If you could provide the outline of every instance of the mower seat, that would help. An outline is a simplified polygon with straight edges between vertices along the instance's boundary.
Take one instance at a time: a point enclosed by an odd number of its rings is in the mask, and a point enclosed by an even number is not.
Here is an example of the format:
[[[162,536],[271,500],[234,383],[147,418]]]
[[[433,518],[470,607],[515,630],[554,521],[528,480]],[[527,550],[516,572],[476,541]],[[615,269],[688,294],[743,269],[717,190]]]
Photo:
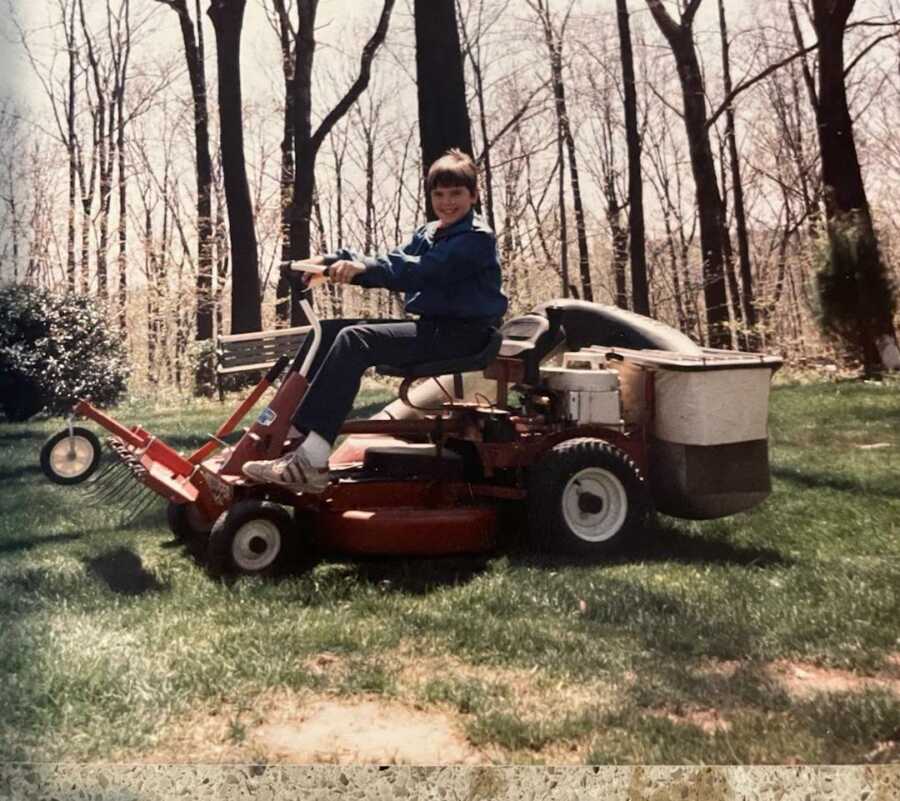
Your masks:
[[[503,343],[503,336],[498,329],[492,329],[486,345],[479,351],[467,356],[430,362],[420,363],[404,367],[388,365],[378,365],[375,369],[383,375],[395,376],[410,380],[420,378],[434,377],[451,374],[458,374],[483,370],[497,355]]]

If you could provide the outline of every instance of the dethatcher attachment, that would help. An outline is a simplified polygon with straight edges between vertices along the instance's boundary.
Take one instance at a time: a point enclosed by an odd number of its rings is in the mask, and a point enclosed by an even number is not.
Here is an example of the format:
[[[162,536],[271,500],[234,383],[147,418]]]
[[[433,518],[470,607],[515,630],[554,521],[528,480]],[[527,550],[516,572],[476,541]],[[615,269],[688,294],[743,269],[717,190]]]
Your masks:
[[[89,429],[72,425],[71,419],[68,428],[51,437],[44,445],[40,459],[43,472],[53,482],[64,485],[85,483],[84,496],[88,506],[96,508],[104,507],[117,510],[117,522],[122,525],[132,522],[147,510],[159,495],[171,497],[171,489],[163,476],[153,474],[155,460],[148,453],[152,438],[140,444],[125,441],[116,435],[106,438],[106,445],[111,457],[101,468],[101,442]],[[80,402],[76,408],[79,414],[90,417],[101,414],[86,402]],[[141,436],[134,429],[129,439]],[[194,495],[189,489],[184,495]]]

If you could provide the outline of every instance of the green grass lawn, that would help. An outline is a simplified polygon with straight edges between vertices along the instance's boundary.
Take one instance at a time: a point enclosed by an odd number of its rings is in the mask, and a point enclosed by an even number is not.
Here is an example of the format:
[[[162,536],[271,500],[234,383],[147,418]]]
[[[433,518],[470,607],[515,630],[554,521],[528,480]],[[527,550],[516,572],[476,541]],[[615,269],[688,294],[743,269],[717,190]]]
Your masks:
[[[486,760],[509,762],[694,763],[834,763],[900,760],[900,386],[896,382],[783,385],[773,391],[770,422],[773,495],[753,512],[700,524],[659,517],[645,542],[614,560],[590,563],[536,559],[516,550],[473,559],[320,561],[278,581],[217,582],[169,535],[161,502],[124,529],[108,510],[87,507],[78,489],[50,485],[37,467],[40,445],[61,421],[0,426],[0,760],[210,759],[267,757],[254,749],[254,731],[279,709],[324,698],[340,701],[373,699],[446,714]],[[132,404],[114,412],[123,422],[138,422],[182,449],[203,440],[230,407],[200,402],[162,409]],[[380,399],[371,393],[361,400],[367,414]]]

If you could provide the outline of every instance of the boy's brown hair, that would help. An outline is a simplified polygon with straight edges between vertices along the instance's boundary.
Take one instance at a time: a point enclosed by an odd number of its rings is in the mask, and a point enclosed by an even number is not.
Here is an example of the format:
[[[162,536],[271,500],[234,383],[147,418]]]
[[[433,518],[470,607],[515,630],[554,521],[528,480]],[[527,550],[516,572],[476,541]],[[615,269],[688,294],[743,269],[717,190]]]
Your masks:
[[[464,186],[475,196],[478,192],[478,178],[476,165],[473,158],[456,147],[448,150],[431,165],[428,171],[426,181],[426,188],[429,193],[436,187]]]

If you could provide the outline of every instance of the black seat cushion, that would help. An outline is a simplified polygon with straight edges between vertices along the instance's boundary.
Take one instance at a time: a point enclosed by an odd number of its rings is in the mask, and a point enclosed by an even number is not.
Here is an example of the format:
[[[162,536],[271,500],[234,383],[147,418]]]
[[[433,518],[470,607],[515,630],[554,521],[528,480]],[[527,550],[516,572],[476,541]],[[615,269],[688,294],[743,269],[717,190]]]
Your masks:
[[[500,331],[492,328],[487,344],[477,353],[462,357],[431,362],[420,363],[404,367],[388,365],[379,365],[375,368],[380,374],[407,378],[421,378],[483,370],[497,355],[503,342],[503,337]]]

